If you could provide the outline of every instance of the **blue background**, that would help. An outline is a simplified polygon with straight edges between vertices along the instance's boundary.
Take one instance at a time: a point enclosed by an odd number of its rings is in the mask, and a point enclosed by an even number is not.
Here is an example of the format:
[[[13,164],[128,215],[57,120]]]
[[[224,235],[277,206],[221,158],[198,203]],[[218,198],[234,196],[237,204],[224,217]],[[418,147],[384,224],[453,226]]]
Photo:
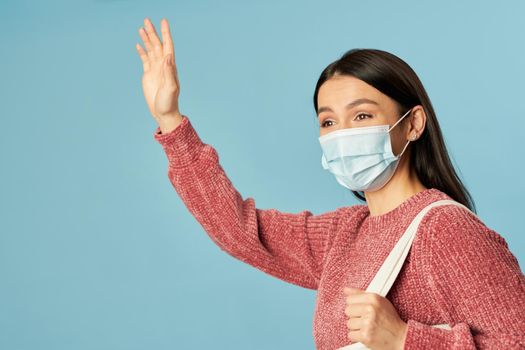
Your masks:
[[[160,21],[164,16],[170,21],[181,85],[180,110],[189,117],[201,138],[217,149],[223,167],[243,197],[254,197],[258,207],[293,212],[308,209],[316,214],[359,202],[320,166],[321,151],[317,138],[319,132],[312,101],[315,84],[323,68],[354,46],[388,50],[406,60],[420,76],[434,104],[452,160],[475,200],[482,220],[505,238],[522,267],[525,263],[523,224],[525,100],[525,53],[523,16],[525,5],[523,1],[491,2],[467,1],[259,1],[76,1],[0,1],[1,68],[0,91],[2,102],[0,150],[0,349],[265,349],[315,349],[311,328],[316,292],[280,281],[223,253],[208,237],[180,200],[167,177],[167,158],[152,136],[156,125],[147,108],[141,89],[142,66],[135,48],[144,17],[151,18],[160,34]]]

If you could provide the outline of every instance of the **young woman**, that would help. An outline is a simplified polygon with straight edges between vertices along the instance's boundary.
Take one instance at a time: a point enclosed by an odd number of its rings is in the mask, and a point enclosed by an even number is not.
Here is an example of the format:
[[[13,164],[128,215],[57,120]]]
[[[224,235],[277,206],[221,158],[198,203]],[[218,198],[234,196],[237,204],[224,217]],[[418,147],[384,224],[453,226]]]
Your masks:
[[[320,127],[320,142],[323,152],[321,163],[341,185],[350,190],[367,204],[343,207],[316,216],[307,210],[298,213],[286,213],[273,209],[264,210],[256,207],[254,198],[243,199],[224,172],[215,149],[200,139],[187,116],[180,113],[178,102],[180,87],[177,74],[172,41],[167,20],[161,20],[162,43],[148,18],[139,32],[146,49],[136,44],[144,69],[142,84],[148,107],[158,126],[153,135],[167,154],[169,179],[189,210],[219,247],[232,256],[282,280],[317,291],[313,329],[316,346],[322,350],[333,350],[358,341],[372,349],[525,349],[525,276],[503,237],[488,227],[476,216],[473,201],[451,164],[432,104],[415,72],[400,58],[380,50],[350,50],[323,71],[315,88],[314,104]],[[405,262],[386,298],[364,291],[410,222],[423,207],[440,199],[453,199],[473,211],[454,205],[435,206],[424,216]],[[430,325],[449,323],[451,329],[436,328]]]

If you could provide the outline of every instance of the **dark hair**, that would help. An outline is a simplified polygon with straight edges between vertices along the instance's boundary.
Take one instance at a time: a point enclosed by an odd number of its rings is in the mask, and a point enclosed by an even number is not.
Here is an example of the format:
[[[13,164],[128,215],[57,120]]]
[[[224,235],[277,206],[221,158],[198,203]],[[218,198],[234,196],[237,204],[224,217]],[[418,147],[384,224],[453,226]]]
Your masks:
[[[411,142],[410,166],[414,168],[419,179],[425,187],[439,189],[474,212],[476,211],[474,202],[470,194],[458,176],[450,160],[440,128],[431,102],[419,78],[410,66],[400,58],[386,51],[375,49],[352,49],[344,53],[341,58],[328,65],[322,72],[317,82],[313,98],[316,115],[318,110],[318,104],[317,100],[319,89],[323,83],[334,76],[343,75],[352,76],[363,81],[377,89],[397,102],[399,112],[405,112],[417,105],[422,105],[427,117],[425,129],[416,141]],[[359,200],[367,201],[363,193],[359,191],[351,191]]]

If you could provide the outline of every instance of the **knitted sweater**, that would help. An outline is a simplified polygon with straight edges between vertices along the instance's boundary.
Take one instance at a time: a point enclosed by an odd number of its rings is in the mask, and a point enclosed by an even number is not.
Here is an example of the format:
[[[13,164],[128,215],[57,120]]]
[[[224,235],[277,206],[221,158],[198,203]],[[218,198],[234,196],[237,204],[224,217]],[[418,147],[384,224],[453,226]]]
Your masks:
[[[349,286],[365,290],[383,262],[416,214],[429,203],[442,199],[451,199],[448,195],[435,188],[426,189],[413,195],[393,210],[378,216],[371,216],[367,205],[353,205],[316,215],[307,210],[295,214],[272,209],[258,209],[253,198],[243,198],[230,181],[219,162],[219,157],[214,147],[202,141],[187,116],[183,115],[182,123],[169,133],[163,134],[157,126],[153,138],[160,143],[168,159],[168,177],[174,188],[191,213],[218,247],[229,255],[281,280],[317,291],[313,322],[313,334],[317,350],[333,350],[351,343],[347,336],[344,287]],[[400,317],[408,325],[404,350],[423,349],[525,349],[525,277],[504,238],[465,209],[452,205],[433,207],[422,220],[406,260],[396,280],[386,297],[396,309]],[[452,330],[430,327],[448,322]]]

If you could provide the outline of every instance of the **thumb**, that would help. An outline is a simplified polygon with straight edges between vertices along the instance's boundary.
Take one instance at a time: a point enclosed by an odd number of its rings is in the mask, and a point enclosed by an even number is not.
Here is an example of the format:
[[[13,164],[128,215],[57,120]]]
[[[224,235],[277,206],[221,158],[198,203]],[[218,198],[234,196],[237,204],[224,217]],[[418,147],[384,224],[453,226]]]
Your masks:
[[[176,86],[175,74],[173,61],[172,54],[168,54],[164,59],[163,64],[164,68],[164,72],[165,84],[168,86],[172,87]]]

